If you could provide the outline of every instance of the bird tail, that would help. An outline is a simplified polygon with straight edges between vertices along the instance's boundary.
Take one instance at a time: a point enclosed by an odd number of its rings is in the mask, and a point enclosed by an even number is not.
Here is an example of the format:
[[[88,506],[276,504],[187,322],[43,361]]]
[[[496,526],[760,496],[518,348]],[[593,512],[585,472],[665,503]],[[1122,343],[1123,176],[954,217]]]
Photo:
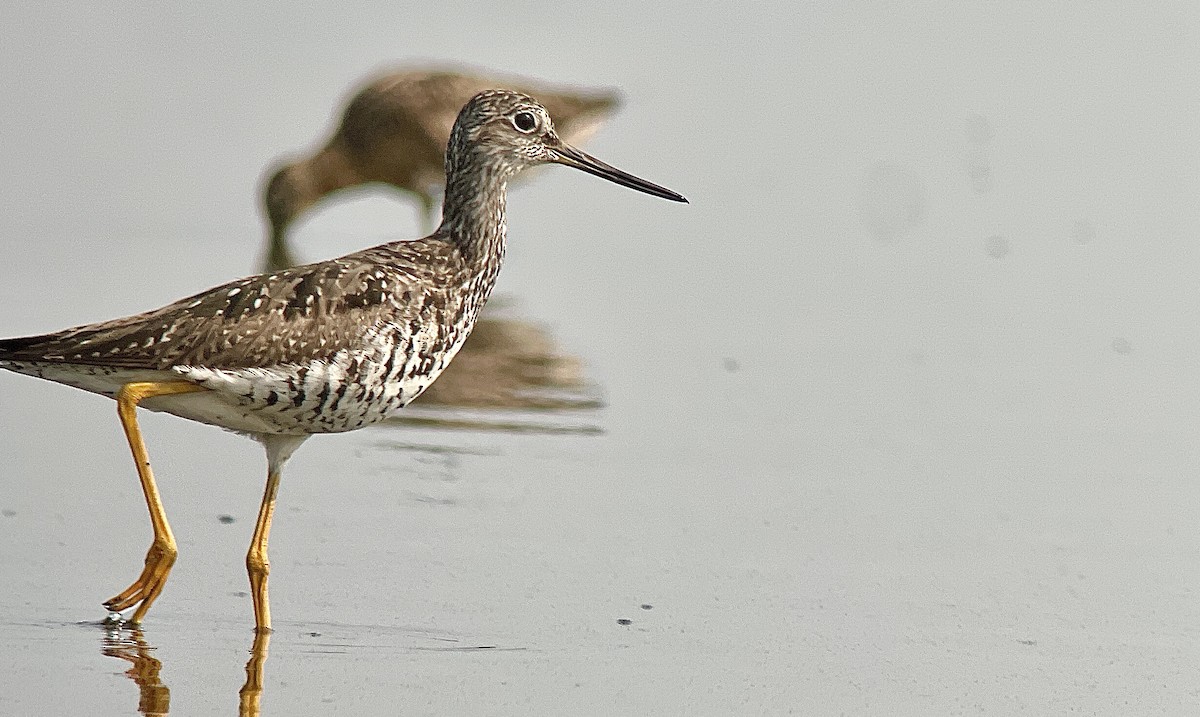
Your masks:
[[[5,339],[0,339],[0,360],[11,360],[18,359],[28,354],[30,348],[35,347],[44,341],[48,337],[41,335],[37,336],[30,336]]]

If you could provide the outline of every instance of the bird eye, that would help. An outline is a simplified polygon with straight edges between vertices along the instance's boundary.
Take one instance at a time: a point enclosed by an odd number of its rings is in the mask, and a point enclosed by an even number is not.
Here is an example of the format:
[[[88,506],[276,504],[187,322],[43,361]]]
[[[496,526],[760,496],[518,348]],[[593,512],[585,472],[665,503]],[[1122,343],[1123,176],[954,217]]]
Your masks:
[[[516,129],[524,133],[529,133],[536,129],[538,123],[534,114],[528,111],[521,111],[512,116],[512,123]]]

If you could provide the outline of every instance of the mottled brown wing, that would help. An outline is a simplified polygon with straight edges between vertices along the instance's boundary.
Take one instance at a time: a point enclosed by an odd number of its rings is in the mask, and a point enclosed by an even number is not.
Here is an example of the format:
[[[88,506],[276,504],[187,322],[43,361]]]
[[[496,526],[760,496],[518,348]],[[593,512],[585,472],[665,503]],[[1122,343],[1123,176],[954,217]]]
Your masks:
[[[0,358],[21,361],[49,361],[139,369],[165,369],[181,365],[227,369],[300,363],[327,358],[343,348],[354,349],[368,329],[383,321],[406,323],[421,315],[426,303],[442,300],[443,288],[454,281],[450,276],[401,272],[390,266],[427,267],[434,261],[430,255],[456,251],[447,244],[422,240],[386,245],[338,259],[230,282],[149,312],[45,335],[0,341]]]

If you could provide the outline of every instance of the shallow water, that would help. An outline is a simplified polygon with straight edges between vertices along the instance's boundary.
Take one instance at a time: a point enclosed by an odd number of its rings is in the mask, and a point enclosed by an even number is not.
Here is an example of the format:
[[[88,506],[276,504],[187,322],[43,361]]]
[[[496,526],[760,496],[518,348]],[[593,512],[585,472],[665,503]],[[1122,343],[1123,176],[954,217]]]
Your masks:
[[[374,2],[330,16],[269,5],[205,12],[52,6],[4,12],[0,169],[0,334],[17,336],[144,310],[252,270],[263,233],[255,195],[272,159],[315,144],[338,100],[369,69],[411,58],[446,58],[552,80],[622,88],[628,104],[586,147],[600,158],[688,195],[690,206],[661,202],[562,168],[548,169],[510,194],[510,252],[498,292],[540,358],[495,361],[540,384],[524,404],[426,405],[374,429],[310,440],[287,466],[271,541],[273,636],[256,656],[243,560],[266,473],[260,448],[243,438],[153,413],[142,421],[181,557],[140,634],[101,625],[101,602],[133,579],[151,536],[143,500],[110,401],[24,377],[0,374],[0,641],[0,714],[155,714],[169,694],[170,714],[230,714],[261,657],[261,714],[775,714],[1182,713],[1194,710],[1200,678],[1199,362],[1200,150],[1194,140],[1200,10],[1182,1],[1118,13],[1086,4],[1015,8],[988,3],[883,8],[867,2],[702,11],[644,4],[625,9],[409,7]],[[298,251],[317,259],[418,231],[416,207],[373,190],[332,201],[297,227]],[[537,23],[537,43],[516,41]]]

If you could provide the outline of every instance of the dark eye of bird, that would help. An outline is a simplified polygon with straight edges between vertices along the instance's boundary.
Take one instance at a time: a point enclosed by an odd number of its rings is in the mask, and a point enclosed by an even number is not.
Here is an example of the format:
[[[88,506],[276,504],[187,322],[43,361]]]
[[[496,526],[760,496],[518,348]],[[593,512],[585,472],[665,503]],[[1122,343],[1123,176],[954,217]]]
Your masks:
[[[513,116],[513,123],[516,128],[523,132],[529,132],[535,129],[537,124],[536,119],[532,113],[526,111],[522,111]]]

